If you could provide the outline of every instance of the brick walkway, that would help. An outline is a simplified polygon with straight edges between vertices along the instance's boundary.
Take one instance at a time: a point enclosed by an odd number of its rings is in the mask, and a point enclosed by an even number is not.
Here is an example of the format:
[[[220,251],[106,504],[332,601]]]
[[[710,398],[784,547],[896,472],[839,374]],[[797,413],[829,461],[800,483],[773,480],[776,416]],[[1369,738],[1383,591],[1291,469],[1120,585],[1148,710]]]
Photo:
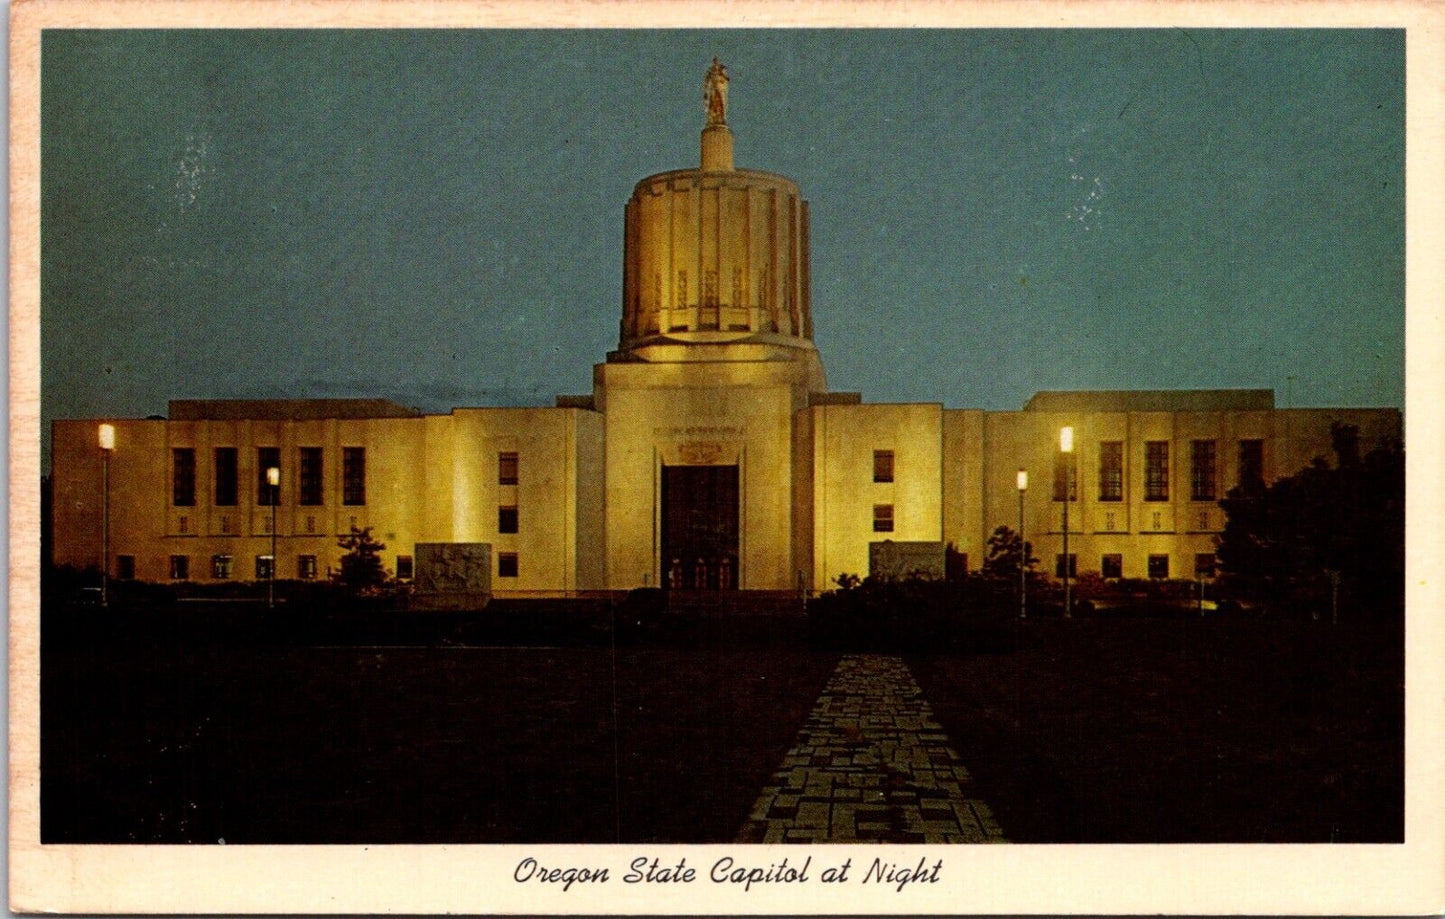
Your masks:
[[[877,655],[850,655],[843,657],[815,705],[796,742],[757,801],[737,840],[753,843],[822,841],[900,843],[1006,842],[988,806],[974,796],[971,779],[902,658]]]

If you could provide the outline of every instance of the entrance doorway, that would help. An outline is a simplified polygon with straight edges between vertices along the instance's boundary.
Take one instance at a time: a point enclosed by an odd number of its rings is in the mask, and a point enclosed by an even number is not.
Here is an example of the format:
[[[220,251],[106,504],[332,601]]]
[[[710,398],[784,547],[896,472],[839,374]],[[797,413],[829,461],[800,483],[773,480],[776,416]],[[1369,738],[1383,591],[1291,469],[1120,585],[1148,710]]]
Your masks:
[[[664,466],[662,482],[661,565],[664,585],[674,590],[732,590],[738,584],[739,509],[738,466],[723,466]]]

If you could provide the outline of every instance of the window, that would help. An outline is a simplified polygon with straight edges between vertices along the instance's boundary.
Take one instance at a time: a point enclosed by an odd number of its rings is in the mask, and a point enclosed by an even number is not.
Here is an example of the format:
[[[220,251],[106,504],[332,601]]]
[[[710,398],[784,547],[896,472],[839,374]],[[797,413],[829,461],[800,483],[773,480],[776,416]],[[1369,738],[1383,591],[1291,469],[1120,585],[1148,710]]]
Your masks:
[[[1057,554],[1055,564],[1055,578],[1063,578],[1065,570],[1064,563],[1065,556],[1062,554]],[[1068,558],[1068,567],[1069,577],[1073,578],[1077,576],[1077,557],[1075,553],[1069,553]]]
[[[398,555],[396,565],[396,577],[401,580],[409,580],[413,578],[414,567],[413,562],[413,557],[409,555]]]
[[[171,555],[169,562],[169,575],[171,580],[189,580],[189,560],[188,556],[182,555]]]
[[[366,488],[365,447],[343,447],[343,504],[349,506],[359,506],[366,504]]]
[[[215,505],[220,506],[233,506],[237,505],[238,485],[238,470],[237,447],[218,447],[214,453],[215,479]],[[223,532],[228,528],[222,526]]]
[[[1200,553],[1195,555],[1195,576],[1200,579],[1211,578],[1215,577],[1215,572],[1216,562],[1214,553]]]
[[[261,506],[278,506],[280,485],[272,486],[268,480],[268,470],[272,468],[280,469],[280,450],[276,447],[258,447],[257,452],[257,503]]]
[[[273,575],[274,565],[274,560],[272,556],[268,555],[258,555],[255,559],[255,576],[256,580],[271,580]]]
[[[518,485],[518,452],[501,452],[498,456],[498,485]]]
[[[1148,556],[1148,577],[1152,579],[1167,579],[1169,576],[1169,556],[1166,554],[1152,554]]]
[[[317,559],[315,555],[297,555],[297,578],[303,580],[314,580],[317,576]]]
[[[1066,490],[1070,501],[1077,501],[1077,474],[1076,453],[1070,452],[1056,451],[1054,455],[1054,482],[1053,501],[1063,501]]]
[[[890,450],[874,450],[873,455],[873,481],[877,483],[890,483],[894,481],[894,452]]]
[[[1216,499],[1216,445],[1214,440],[1193,440],[1191,446],[1191,501],[1212,501]]]
[[[321,447],[301,447],[299,453],[298,476],[298,504],[305,506],[314,506],[323,504],[323,453]]]
[[[1145,443],[1145,501],[1169,501],[1169,444],[1165,441],[1150,441]]]
[[[178,522],[177,529],[179,534],[186,535],[189,533],[189,515],[180,515],[178,518]]]
[[[1123,500],[1123,441],[1106,441],[1100,443],[1099,480],[1099,500],[1115,502]]]
[[[193,448],[174,448],[172,469],[173,505],[180,507],[190,507],[195,505],[195,453]]]
[[[232,576],[232,557],[228,555],[213,555],[211,561],[211,570],[212,578],[217,579],[230,579]]]
[[[498,553],[498,577],[513,578],[518,577],[518,555],[515,553]]]
[[[314,534],[316,531],[316,519],[314,515],[307,515],[304,522],[305,532],[308,534]]]
[[[132,555],[118,555],[116,560],[117,562],[117,580],[131,580],[135,578],[135,557]]]
[[[1104,578],[1120,578],[1123,576],[1122,571],[1122,554],[1104,554],[1101,560],[1101,573]]]
[[[894,507],[890,504],[885,505],[873,505],[873,532],[892,532],[894,528]]]
[[[1258,439],[1239,440],[1238,484],[1245,488],[1255,488],[1263,485],[1263,441]]]
[[[518,532],[518,508],[514,506],[501,506],[498,510],[498,533],[503,534],[514,534]]]
[[[232,532],[231,523],[231,518],[223,514],[219,519],[219,529],[222,534],[228,534]]]

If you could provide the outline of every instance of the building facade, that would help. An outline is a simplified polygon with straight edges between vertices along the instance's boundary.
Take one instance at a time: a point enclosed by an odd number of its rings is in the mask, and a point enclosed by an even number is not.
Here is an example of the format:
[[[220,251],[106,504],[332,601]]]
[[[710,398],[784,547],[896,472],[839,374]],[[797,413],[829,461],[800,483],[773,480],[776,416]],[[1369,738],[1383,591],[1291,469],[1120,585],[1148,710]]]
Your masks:
[[[823,590],[841,573],[868,574],[870,544],[886,541],[950,544],[976,570],[996,526],[1019,527],[1018,471],[1028,472],[1022,526],[1046,568],[1060,568],[1065,500],[1075,569],[1115,577],[1192,577],[1209,572],[1224,517],[1217,501],[1241,481],[1278,479],[1331,452],[1331,424],[1355,425],[1363,445],[1402,435],[1402,417],[1395,409],[1275,409],[1271,391],[1042,392],[1016,413],[944,408],[943,403],[865,404],[858,393],[830,392],[812,335],[808,206],[796,184],[782,175],[734,168],[723,72],[716,64],[710,74],[700,167],[652,175],[639,182],[625,208],[623,299],[618,348],[594,368],[593,391],[538,408],[461,408],[428,415],[382,400],[172,401],[167,418],[56,420],[52,430],[52,548],[55,564],[92,568],[105,563],[110,577],[184,583],[277,578],[321,579],[339,567],[338,537],[367,526],[387,547],[387,567],[399,578],[410,578],[417,543],[488,543],[496,595],[552,595],[663,586],[679,589]],[[1072,454],[1059,451],[1059,431],[1067,425],[1076,435]],[[113,446],[99,447],[99,425],[114,428]]]

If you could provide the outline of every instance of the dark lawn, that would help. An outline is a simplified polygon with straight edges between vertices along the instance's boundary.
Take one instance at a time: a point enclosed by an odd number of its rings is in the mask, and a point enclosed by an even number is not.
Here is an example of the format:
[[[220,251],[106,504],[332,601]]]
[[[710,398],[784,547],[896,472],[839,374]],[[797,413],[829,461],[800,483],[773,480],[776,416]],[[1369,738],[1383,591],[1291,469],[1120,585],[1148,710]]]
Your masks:
[[[730,841],[742,825],[759,789],[781,760],[837,659],[798,648],[620,648],[614,665],[610,648],[342,648],[238,646],[211,643],[46,648],[42,681],[42,831],[44,842],[375,843]]]
[[[126,638],[129,620],[111,618],[111,633],[84,624],[45,643],[42,660],[42,834],[45,842],[398,843],[409,842],[727,842],[738,832],[757,793],[791,745],[838,657],[806,650],[798,620],[738,638],[736,623],[706,633],[681,647],[578,647],[464,647],[449,638],[414,647],[325,647],[275,643],[252,631],[151,625],[147,634]],[[1107,618],[1018,623],[1012,652],[910,656],[909,665],[1010,839],[1018,842],[1392,841],[1402,836],[1403,730],[1402,654],[1399,638],[1316,622]]]
[[[1030,620],[1020,624],[1018,649],[1009,654],[910,658],[910,664],[928,700],[976,776],[1011,840],[1021,842],[1400,842],[1403,834],[1403,653],[1399,637],[1319,622],[1172,619],[1100,619]]]

